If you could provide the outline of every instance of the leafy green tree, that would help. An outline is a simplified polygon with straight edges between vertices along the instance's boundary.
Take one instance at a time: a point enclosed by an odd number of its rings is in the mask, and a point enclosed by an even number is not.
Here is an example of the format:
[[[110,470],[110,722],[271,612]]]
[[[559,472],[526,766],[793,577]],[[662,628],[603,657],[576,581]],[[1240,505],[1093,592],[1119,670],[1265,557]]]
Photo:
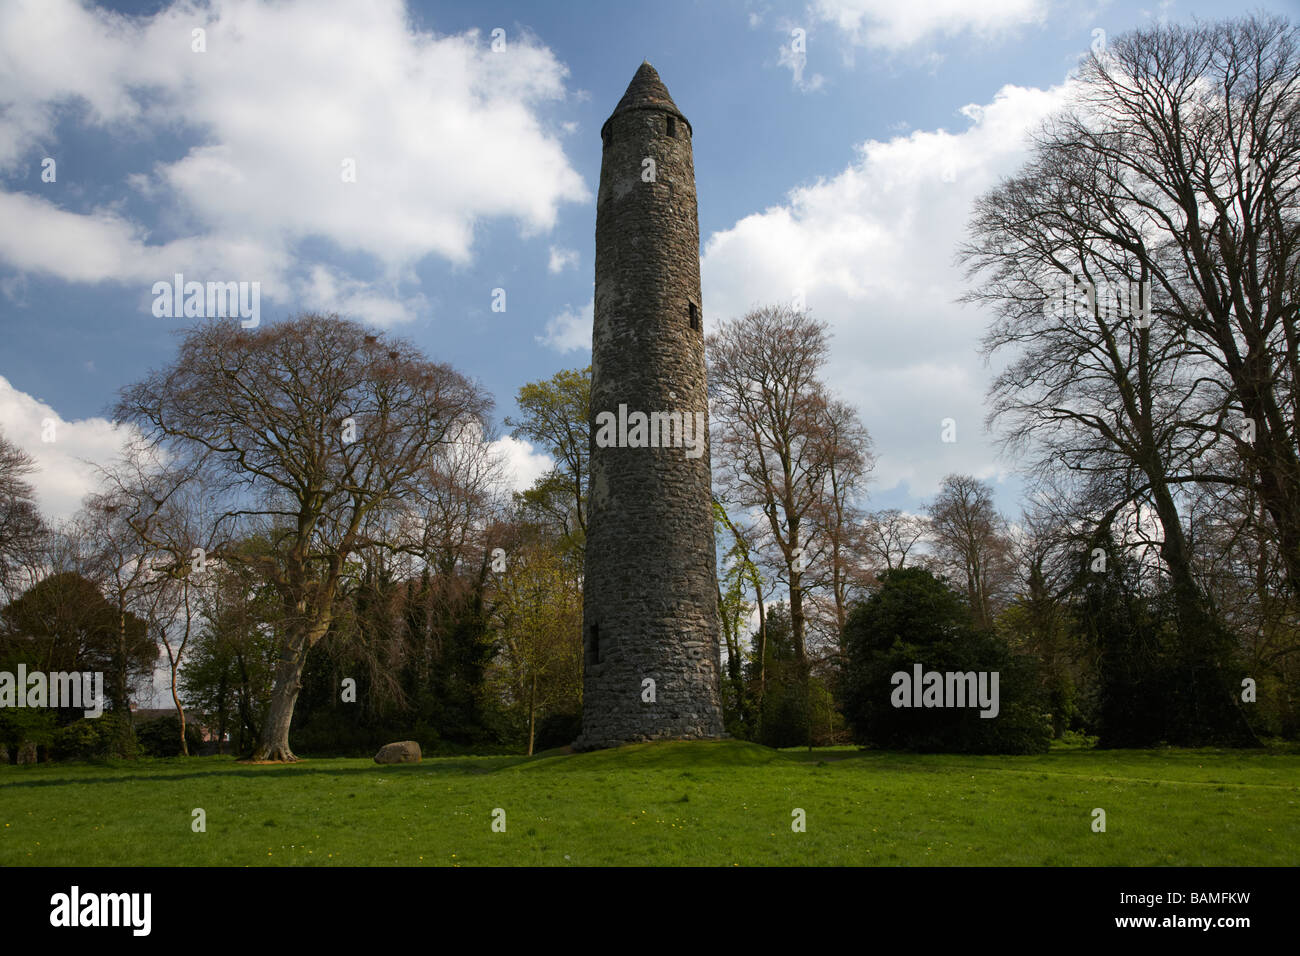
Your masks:
[[[524,385],[515,397],[521,415],[504,419],[514,437],[525,439],[539,446],[554,459],[555,465],[519,497],[525,515],[550,527],[561,537],[567,550],[575,551],[580,555],[585,544],[586,514],[589,475],[591,370],[589,366],[584,369],[561,370],[549,379]]]
[[[729,535],[732,542],[723,555],[718,567],[719,616],[727,653],[726,667],[721,690],[725,726],[729,735],[742,739],[756,739],[758,715],[766,672],[764,664],[766,648],[762,574],[754,561],[747,535],[731,521],[723,503],[715,497],[713,501],[716,539],[724,543]],[[755,664],[749,669],[757,676],[751,682],[745,679],[746,654],[743,648],[742,632],[753,608],[758,608],[759,628],[753,639]],[[754,603],[745,600],[746,588],[752,588]]]
[[[563,567],[561,555],[543,539],[514,550],[497,586],[494,614],[498,651],[489,674],[490,683],[515,711],[526,728],[527,752],[533,754],[539,717],[574,712],[581,706],[582,652],[582,594]]]
[[[406,662],[400,673],[401,687],[419,719],[417,725],[431,739],[449,750],[482,749],[499,746],[502,736],[500,709],[484,689],[494,649],[494,636],[491,629],[489,549],[483,551],[480,562],[455,574],[437,575],[425,570],[419,577],[403,581],[405,593],[401,611],[405,624]]]
[[[0,660],[5,670],[14,671],[20,661],[30,670],[100,672],[108,675],[105,690],[151,674],[159,650],[147,633],[145,622],[129,612],[122,615],[91,580],[74,571],[55,573],[37,582],[0,610]],[[26,737],[45,746],[51,743],[57,726],[82,718],[82,710],[65,710],[59,715],[13,711],[0,720],[7,738],[19,744]],[[112,709],[97,720],[114,732],[103,739],[107,741],[107,751],[120,757],[134,754],[130,718],[121,695],[111,698]]]
[[[1194,655],[1185,654],[1186,642],[1179,636],[1177,599],[1168,586],[1152,594],[1142,593],[1137,565],[1118,551],[1112,540],[1100,542],[1107,555],[1106,572],[1088,575],[1078,609],[1078,626],[1096,651],[1099,663],[1099,745],[1105,747],[1146,747],[1164,744],[1188,746],[1257,744],[1255,737],[1237,703],[1242,671],[1234,659],[1234,641],[1227,630],[1210,621],[1197,639],[1202,649]]]
[[[228,734],[235,753],[249,754],[259,733],[260,716],[269,698],[278,641],[276,630],[280,609],[276,594],[243,564],[214,564],[209,572],[215,576],[211,586],[199,591],[202,623],[178,675],[184,705],[197,713],[217,734],[221,751]],[[251,553],[266,545],[265,541],[249,540],[243,544]]]
[[[0,652],[17,655],[29,665],[44,671],[107,670],[114,660],[118,612],[93,582],[76,572],[61,572],[43,578],[0,610]],[[158,650],[147,637],[144,621],[128,613],[128,659],[131,676],[149,675]]]
[[[810,739],[808,688],[812,679],[805,679],[803,666],[795,642],[790,611],[783,601],[768,608],[766,615],[765,689],[761,699],[756,741],[769,747],[789,747],[807,745]],[[751,685],[758,681],[758,660],[751,658],[748,674]]]
[[[845,643],[848,659],[843,686],[845,716],[858,743],[882,748],[936,752],[1029,753],[1047,750],[1051,732],[1037,689],[1033,661],[1013,653],[997,636],[974,626],[971,611],[957,592],[923,568],[902,568],[880,573],[880,586],[867,601],[854,606],[846,625]],[[911,676],[916,663],[926,671],[999,673],[999,712],[995,718],[981,717],[977,707],[894,708],[892,675],[901,671]]]
[[[1015,544],[1016,581],[1012,600],[996,619],[997,631],[1013,649],[1032,655],[1038,663],[1039,686],[1051,716],[1054,737],[1060,737],[1068,730],[1084,730],[1083,698],[1095,689],[1095,672],[1087,646],[1072,623],[1071,603],[1079,568],[1079,555],[1089,551],[1073,529],[1039,502],[1022,516]]]
[[[165,715],[142,723],[136,728],[141,754],[153,757],[175,757],[183,755],[181,718],[173,715]],[[197,727],[192,723],[186,723],[183,733],[185,751],[189,754],[197,754],[202,745],[202,737]]]

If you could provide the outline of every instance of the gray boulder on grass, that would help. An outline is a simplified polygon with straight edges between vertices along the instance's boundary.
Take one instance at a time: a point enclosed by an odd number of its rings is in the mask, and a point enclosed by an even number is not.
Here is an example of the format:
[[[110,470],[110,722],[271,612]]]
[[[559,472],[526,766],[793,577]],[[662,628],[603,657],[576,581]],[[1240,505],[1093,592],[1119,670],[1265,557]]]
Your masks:
[[[420,746],[416,741],[401,741],[387,744],[383,746],[373,759],[378,764],[395,764],[413,762],[420,762],[422,758]]]

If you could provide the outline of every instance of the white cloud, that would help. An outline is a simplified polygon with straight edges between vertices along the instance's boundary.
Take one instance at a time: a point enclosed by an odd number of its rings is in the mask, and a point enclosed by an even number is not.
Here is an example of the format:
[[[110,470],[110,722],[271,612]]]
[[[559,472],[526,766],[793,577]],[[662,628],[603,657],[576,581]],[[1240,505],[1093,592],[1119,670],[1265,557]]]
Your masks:
[[[8,440],[34,457],[38,470],[27,477],[35,488],[41,512],[48,521],[55,523],[71,517],[79,508],[83,497],[98,487],[98,479],[94,464],[106,468],[118,458],[130,433],[101,417],[66,421],[48,404],[13,387],[7,379],[0,375],[0,429]],[[47,422],[53,422],[53,442],[42,441]]]
[[[567,305],[561,313],[547,322],[544,334],[536,337],[536,341],[564,353],[572,351],[591,350],[594,303],[594,299],[581,309],[576,311]]]
[[[330,311],[385,326],[411,320],[427,309],[427,302],[423,295],[400,297],[395,289],[387,295],[373,284],[352,279],[326,266],[317,265],[311,268],[308,278],[300,287],[299,301],[308,310]]]
[[[821,74],[814,73],[805,80],[804,73],[807,63],[807,56],[805,52],[798,51],[788,43],[779,48],[779,65],[789,68],[791,72],[793,85],[802,92],[814,92],[824,87],[825,79]]]
[[[778,50],[778,65],[790,69],[793,86],[801,92],[814,92],[824,87],[825,79],[821,74],[814,73],[806,79],[804,75],[808,61],[807,51],[810,40],[806,26],[791,22],[783,18],[777,28],[783,38]]]
[[[61,209],[49,200],[22,193],[0,193],[0,220],[13,226],[0,231],[0,258],[21,271],[46,274],[71,282],[95,283],[110,280],[141,285],[143,295],[155,280],[170,280],[175,271],[188,272],[201,280],[241,276],[281,283],[290,260],[285,250],[270,248],[255,240],[202,235],[158,245],[148,245],[146,228],[123,217],[116,209],[105,207],[83,215]]]
[[[142,198],[158,202],[168,238],[152,244],[146,228],[113,208],[78,214],[58,207],[61,184],[44,184],[45,193],[4,196],[6,221],[23,224],[4,237],[0,257],[17,268],[81,282],[161,278],[177,271],[264,281],[264,295],[298,295],[302,287],[282,288],[302,239],[325,240],[339,251],[364,254],[383,272],[379,301],[428,254],[459,265],[471,261],[476,223],[489,217],[514,220],[525,237],[550,230],[561,203],[587,200],[588,191],[542,112],[565,97],[566,70],[551,51],[526,35],[512,36],[505,53],[494,53],[476,30],[455,36],[412,32],[402,0],[370,3],[222,0],[203,6],[180,0],[150,18],[130,18],[65,0],[0,4],[0,169],[11,171],[56,151],[55,121],[61,113],[128,139],[181,132],[199,139],[183,156],[128,175],[126,184]],[[191,51],[191,29],[206,29],[206,53]],[[355,161],[356,182],[343,182],[344,161]],[[371,295],[340,277],[356,301]],[[186,225],[184,237],[172,239],[173,223]],[[391,321],[401,317],[401,308],[383,306]]]
[[[579,255],[577,251],[554,246],[551,245],[548,266],[548,271],[553,274],[558,273],[569,267],[577,267],[579,260]]]
[[[950,37],[964,33],[987,38],[1014,31],[1023,26],[1044,22],[1049,9],[1049,0],[927,0],[923,2],[900,2],[896,0],[813,0],[808,9],[811,16],[837,26],[854,45],[892,49],[903,49],[938,36]]]
[[[931,495],[946,472],[961,471],[988,478],[1003,470],[983,429],[983,399],[989,376],[976,349],[987,318],[955,301],[965,288],[961,270],[953,261],[974,199],[1026,160],[1025,131],[1063,103],[1064,87],[1042,90],[1007,86],[989,104],[960,111],[970,125],[961,132],[919,130],[884,141],[870,140],[859,146],[857,160],[835,176],[792,191],[783,204],[745,218],[707,239],[702,259],[705,308],[713,323],[734,317],[759,304],[791,301],[800,293],[814,317],[828,322],[833,336],[827,376],[833,388],[857,406],[877,443],[876,489],[890,489],[905,481],[914,495]],[[941,443],[941,421],[950,417],[957,421],[957,443]]]
[[[554,463],[548,455],[534,451],[531,443],[506,435],[492,442],[490,447],[501,459],[507,485],[512,491],[520,492],[530,487],[541,476],[551,470]]]

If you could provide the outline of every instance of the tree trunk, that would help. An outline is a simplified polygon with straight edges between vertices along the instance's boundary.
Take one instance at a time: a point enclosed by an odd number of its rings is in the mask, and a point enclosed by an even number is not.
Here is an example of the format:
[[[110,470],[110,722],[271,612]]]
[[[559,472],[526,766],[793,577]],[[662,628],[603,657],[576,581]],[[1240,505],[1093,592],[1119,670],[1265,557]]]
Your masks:
[[[112,665],[110,700],[115,713],[111,751],[116,757],[136,757],[136,751],[129,692],[127,641],[126,635],[127,623],[127,613],[124,592],[119,591],[118,604],[118,625]]]
[[[735,710],[742,723],[746,723],[746,707],[742,663],[742,656],[740,647],[739,625],[725,609],[720,583],[717,590],[719,613],[723,635],[728,653],[727,676],[735,702]]]
[[[1178,510],[1162,474],[1157,473],[1154,468],[1150,470],[1152,490],[1152,499],[1162,531],[1161,556],[1169,571],[1178,611],[1180,636],[1186,643],[1198,636],[1207,615],[1203,597],[1196,583],[1191,567],[1189,550]]]
[[[330,581],[316,609],[311,609],[305,600],[300,599],[293,609],[299,617],[285,636],[283,648],[275,669],[270,705],[252,759],[260,761],[277,761],[290,762],[298,760],[289,746],[288,735],[297,698],[301,688],[301,677],[309,650],[329,631],[332,615],[334,581]]]
[[[180,729],[180,741],[181,751],[184,756],[190,756],[186,739],[186,716],[177,691],[177,674],[181,659],[189,639],[192,622],[189,594],[189,582],[184,585],[185,589],[184,600],[185,604],[186,622],[183,638],[177,651],[173,654],[170,644],[167,640],[165,632],[162,636],[162,641],[167,651],[169,660],[171,695],[178,714]]]
[[[529,698],[529,737],[527,755],[532,756],[534,752],[535,728],[535,705],[537,678],[535,670],[532,676]]]
[[[835,609],[839,661],[836,667],[842,667],[845,656],[845,639],[844,632],[847,619],[847,607],[848,577],[843,556],[843,549],[837,534],[833,547],[833,577],[832,584]]]
[[[766,629],[765,608],[760,587],[756,579],[754,584],[759,618],[758,641],[758,659],[759,689],[756,716],[755,740],[761,739],[765,697],[766,673]]]
[[[1285,573],[1293,594],[1300,595],[1300,496],[1295,490],[1300,486],[1300,468],[1295,463],[1295,455],[1288,450],[1278,453],[1280,443],[1270,434],[1266,450],[1269,460],[1259,466],[1259,495],[1265,509],[1272,518]]]
[[[802,572],[797,572],[790,568],[790,587],[789,591],[792,634],[796,656],[799,663],[801,672],[807,669],[807,658],[805,636],[805,617],[803,606]]]
[[[1206,596],[1197,583],[1191,565],[1190,550],[1174,502],[1165,483],[1153,481],[1153,499],[1164,534],[1161,555],[1170,572],[1174,595],[1180,651],[1191,672],[1186,675],[1182,692],[1190,703],[1196,726],[1190,729],[1190,744],[1200,744],[1207,733],[1212,736],[1229,732],[1234,716],[1241,725],[1243,740],[1259,742],[1240,705],[1236,688],[1226,682],[1223,665],[1230,651],[1220,624]],[[1228,702],[1234,703],[1234,710],[1226,711]]]
[[[288,737],[294,709],[301,686],[301,677],[309,647],[306,635],[301,634],[287,640],[284,652],[276,664],[270,702],[257,744],[252,755],[252,760],[292,762],[297,760],[290,747]]]
[[[813,717],[811,712],[810,665],[807,656],[805,634],[805,617],[803,609],[802,572],[795,572],[791,567],[790,576],[790,601],[792,630],[797,660],[798,678],[805,705],[805,722],[807,730],[808,750],[812,750],[813,730]]]
[[[171,687],[172,696],[178,715],[180,727],[180,735],[181,751],[184,756],[190,756],[186,740],[186,716],[182,705],[177,693],[175,672],[173,669]]]
[[[239,669],[241,682],[237,695],[240,727],[237,748],[243,754],[246,742],[250,740],[255,742],[259,739],[260,735],[252,710],[252,699],[251,682],[248,672],[247,663],[242,654],[236,652],[236,659]]]
[[[218,755],[224,754],[224,743],[227,730],[227,679],[223,668],[218,687],[218,708],[217,751]]]

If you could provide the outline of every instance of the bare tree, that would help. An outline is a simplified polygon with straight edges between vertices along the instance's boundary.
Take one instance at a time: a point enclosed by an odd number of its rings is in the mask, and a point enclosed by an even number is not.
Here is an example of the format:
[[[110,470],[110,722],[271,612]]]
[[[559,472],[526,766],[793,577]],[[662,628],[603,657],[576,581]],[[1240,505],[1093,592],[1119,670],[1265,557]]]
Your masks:
[[[998,307],[1003,321],[990,333],[990,348],[1027,344],[1038,356],[1001,384],[1027,388],[1041,421],[1064,422],[1133,466],[1135,494],[1149,494],[1164,527],[1162,550],[1185,621],[1200,617],[1174,491],[1184,482],[1248,484],[1272,520],[1292,588],[1300,587],[1300,395],[1300,316],[1295,303],[1300,253],[1300,29],[1278,17],[1254,17],[1215,24],[1163,25],[1122,35],[1083,64],[1072,106],[1045,127],[1028,168],[981,201],[965,256],[989,277],[975,298]],[[1150,285],[1152,328],[1136,331],[1122,321],[1068,325],[1087,334],[1082,346],[1068,345],[1054,357],[1046,347],[1046,327],[1028,322],[1028,311],[1040,308],[1050,276],[1084,278],[1104,267],[1114,280]],[[1250,465],[1247,473],[1214,473],[1198,465],[1199,453],[1218,444],[1230,447]],[[1106,412],[1078,406],[1078,388],[1110,402]],[[1003,388],[995,415],[1009,410],[1011,393]]]
[[[815,552],[819,513],[838,449],[827,436],[830,403],[819,375],[828,353],[825,324],[785,306],[768,306],[725,324],[708,337],[710,416],[714,424],[713,449],[718,461],[723,496],[741,508],[756,510],[762,517],[748,536],[768,549],[779,577],[788,583],[794,647],[801,668],[807,672],[805,576]]]
[[[151,637],[166,653],[169,669],[169,689],[178,717],[181,753],[188,756],[185,709],[179,694],[178,677],[185,650],[189,644],[194,620],[193,588],[209,582],[201,547],[205,491],[200,474],[178,483],[177,476],[162,466],[145,441],[130,440],[116,464],[100,469],[102,490],[87,497],[80,517],[82,529],[95,552],[95,560],[119,602],[143,620]],[[181,630],[180,640],[174,642],[174,631]]]
[[[439,449],[430,466],[408,513],[418,515],[420,534],[415,553],[440,574],[449,574],[461,567],[481,564],[489,550],[488,543],[494,523],[504,520],[508,510],[503,491],[506,482],[502,458],[492,449],[489,435],[478,422],[471,422],[461,429],[453,442]]]
[[[923,515],[912,515],[895,508],[868,513],[862,521],[860,539],[865,554],[874,561],[878,569],[891,570],[905,566],[909,557],[928,533],[928,519]]]
[[[109,483],[103,490],[87,495],[73,523],[88,573],[115,607],[117,618],[115,649],[109,675],[109,697],[117,717],[115,749],[120,755],[134,755],[135,745],[130,706],[131,697],[129,620],[132,616],[144,622],[151,640],[156,637],[167,619],[168,581],[157,549],[146,543],[144,535],[159,531],[162,503],[155,495],[155,488],[145,484]],[[128,452],[127,461],[139,461]]]
[[[37,507],[34,488],[26,478],[37,469],[33,458],[0,433],[0,596],[10,596],[35,581],[35,565],[39,559],[39,551],[46,529]]]
[[[153,629],[155,642],[164,649],[168,662],[168,688],[179,722],[180,751],[185,756],[190,756],[186,735],[187,717],[179,689],[180,667],[193,632],[196,606],[193,590],[195,582],[189,575],[180,578],[168,577],[158,583],[158,599],[152,608],[154,612],[146,623]],[[179,637],[174,636],[179,630]]]
[[[810,567],[815,595],[820,591],[829,595],[828,623],[833,627],[835,638],[832,646],[842,651],[844,628],[851,596],[865,584],[869,573],[861,561],[862,547],[860,536],[862,509],[859,502],[874,464],[871,439],[856,410],[846,402],[834,400],[827,403],[820,436],[823,446],[822,453],[828,463],[819,500],[813,511],[816,547]]]
[[[1160,550],[1188,629],[1200,628],[1204,600],[1192,579],[1190,554],[1177,500],[1177,488],[1216,439],[1199,425],[1219,390],[1184,334],[1175,310],[1151,303],[1143,263],[1126,249],[1095,242],[1090,235],[1091,200],[1076,182],[1093,182],[1104,163],[1088,164],[1088,156],[1053,148],[1040,157],[1029,171],[979,200],[972,228],[977,238],[965,254],[990,273],[983,285],[966,299],[992,305],[999,317],[984,337],[985,352],[1013,351],[1013,359],[997,376],[990,391],[989,424],[1003,427],[1005,448],[1015,453],[1032,452],[1026,471],[1041,484],[1062,467],[1077,474],[1101,506],[1095,523],[1105,529],[1123,509],[1150,503],[1161,522]]]
[[[166,448],[178,476],[201,476],[221,501],[211,524],[206,558],[250,565],[276,591],[282,607],[282,643],[268,711],[253,756],[257,760],[296,760],[287,737],[307,652],[329,629],[349,557],[364,548],[389,545],[373,536],[382,512],[412,498],[439,448],[453,440],[467,421],[483,419],[491,403],[482,390],[447,365],[432,363],[407,342],[386,339],[338,316],[305,315],[250,332],[217,320],[188,331],[175,364],[122,391],[115,417],[138,425],[151,443]],[[268,533],[271,546],[265,554],[231,546],[240,536],[259,530]]]
[[[986,629],[992,629],[996,607],[1006,595],[1012,571],[1011,546],[1006,520],[996,511],[992,489],[988,484],[970,476],[952,474],[944,479],[940,492],[927,508],[935,557],[941,568],[965,582],[968,602],[977,624]]]

